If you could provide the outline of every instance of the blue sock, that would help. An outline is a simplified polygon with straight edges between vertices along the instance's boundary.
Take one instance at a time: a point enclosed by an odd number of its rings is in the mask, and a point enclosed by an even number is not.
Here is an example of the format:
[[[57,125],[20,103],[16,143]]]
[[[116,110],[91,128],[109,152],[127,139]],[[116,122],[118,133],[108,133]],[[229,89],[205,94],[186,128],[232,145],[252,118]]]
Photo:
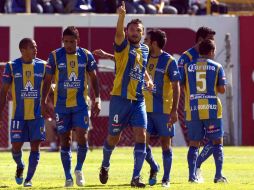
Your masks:
[[[140,176],[140,173],[146,156],[146,144],[144,143],[136,143],[134,149],[134,165],[133,178]]]
[[[159,170],[158,164],[156,163],[154,159],[151,151],[151,147],[149,145],[147,146],[146,147],[146,154],[147,152],[145,159],[148,163],[150,166],[152,170],[157,171]]]
[[[162,180],[170,181],[170,174],[172,163],[172,150],[171,148],[167,150],[164,150],[162,154],[163,154],[163,160],[164,174]]]
[[[75,170],[77,170],[81,171],[82,169],[83,164],[85,160],[88,148],[88,144],[84,144],[86,145],[78,145],[77,150],[77,164],[75,168]]]
[[[116,146],[112,146],[108,145],[107,141],[105,141],[103,149],[103,157],[102,166],[105,167],[109,167],[110,165],[110,158],[113,151],[115,147]]]
[[[28,167],[27,176],[25,181],[30,181],[32,178],[36,170],[36,168],[38,164],[40,157],[40,152],[38,151],[31,151],[30,154],[29,159],[29,163]]]
[[[17,153],[12,152],[12,156],[17,165],[18,168],[24,168],[25,166],[25,165],[22,159],[22,151],[18,152],[15,152]]]
[[[213,145],[213,154],[215,162],[216,167],[216,171],[215,178],[217,178],[217,179],[221,177],[222,177],[222,168],[224,156],[223,151],[223,145],[219,144],[220,145]]]
[[[212,155],[213,151],[213,146],[212,141],[209,141],[203,148],[197,159],[196,167],[199,168],[200,168],[202,163],[211,155]]]
[[[72,179],[71,172],[71,158],[72,160],[71,152],[71,148],[69,147],[61,147],[61,159],[65,174],[66,180],[71,179]]]
[[[196,178],[195,172],[196,170],[196,163],[198,155],[198,149],[199,148],[195,147],[190,146],[189,149],[187,157],[188,161],[189,171],[189,180],[195,180]]]

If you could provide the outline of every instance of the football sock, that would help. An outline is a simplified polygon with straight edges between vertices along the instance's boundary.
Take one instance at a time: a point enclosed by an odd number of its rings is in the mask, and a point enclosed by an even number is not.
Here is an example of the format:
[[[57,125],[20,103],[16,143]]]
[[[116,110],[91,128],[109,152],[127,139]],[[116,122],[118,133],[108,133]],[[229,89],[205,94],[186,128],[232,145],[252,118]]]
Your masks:
[[[82,145],[78,144],[77,149],[77,166],[76,164],[75,170],[80,170],[81,172],[83,164],[85,160],[88,148],[88,144]]]
[[[29,159],[29,163],[28,167],[27,176],[25,181],[30,181],[32,178],[36,170],[36,168],[38,164],[40,157],[40,152],[38,151],[31,151],[30,154]]]
[[[152,170],[157,171],[159,170],[158,165],[155,161],[152,154],[151,148],[148,144],[148,146],[146,146],[146,154],[147,152],[145,159],[148,163],[150,166]]]
[[[162,179],[165,180],[171,181],[170,180],[170,172],[172,164],[172,150],[171,148],[167,150],[164,150],[162,154],[163,156],[163,160],[164,174]]]
[[[25,167],[24,163],[22,159],[22,151],[18,152],[15,152],[17,153],[12,152],[12,156],[17,165],[18,168],[24,168]]]
[[[222,177],[222,168],[224,156],[223,153],[223,145],[219,144],[220,145],[213,145],[213,154],[215,162],[216,170],[215,178],[217,178],[217,179],[221,177]]]
[[[146,144],[144,143],[136,143],[134,149],[134,165],[133,178],[135,178],[141,175],[140,174],[145,158],[146,154]]]
[[[189,169],[189,180],[195,180],[196,178],[195,172],[196,170],[196,162],[198,155],[198,148],[196,147],[190,146],[189,149],[187,157]]]
[[[213,151],[213,146],[212,141],[209,141],[203,148],[197,159],[196,167],[199,168],[200,168],[202,163],[211,155],[212,155]]]
[[[69,147],[61,147],[61,159],[65,174],[66,180],[71,179],[72,179],[71,172],[71,158],[72,160],[71,152],[71,148]]]
[[[108,167],[110,166],[110,158],[113,151],[115,147],[116,146],[112,146],[108,145],[107,141],[105,141],[103,149],[103,157],[102,166],[107,168]]]

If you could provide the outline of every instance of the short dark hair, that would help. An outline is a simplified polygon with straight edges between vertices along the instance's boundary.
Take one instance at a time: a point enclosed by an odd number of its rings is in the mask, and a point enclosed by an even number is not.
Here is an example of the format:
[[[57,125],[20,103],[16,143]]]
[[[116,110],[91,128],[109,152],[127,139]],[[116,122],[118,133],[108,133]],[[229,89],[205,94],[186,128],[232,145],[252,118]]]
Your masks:
[[[139,19],[132,19],[127,25],[127,30],[128,28],[131,24],[142,24],[143,25],[142,21]]]
[[[205,39],[208,35],[214,35],[217,33],[215,31],[210,28],[203,26],[199,28],[196,33],[196,42],[198,42],[198,39],[201,37]]]
[[[147,32],[147,33],[150,37],[151,42],[156,41],[159,47],[159,49],[160,47],[162,50],[165,45],[167,40],[166,33],[163,31],[159,29],[154,29]]]
[[[33,43],[33,39],[29,38],[23,38],[19,43],[19,47],[20,51],[22,49],[28,48],[26,47],[31,43]]]
[[[70,26],[66,28],[63,32],[63,36],[69,35],[67,36],[73,36],[77,39],[79,39],[79,33],[77,28],[73,26]]]
[[[199,44],[199,51],[200,55],[208,55],[210,52],[215,50],[215,42],[213,40],[207,39],[203,41]]]

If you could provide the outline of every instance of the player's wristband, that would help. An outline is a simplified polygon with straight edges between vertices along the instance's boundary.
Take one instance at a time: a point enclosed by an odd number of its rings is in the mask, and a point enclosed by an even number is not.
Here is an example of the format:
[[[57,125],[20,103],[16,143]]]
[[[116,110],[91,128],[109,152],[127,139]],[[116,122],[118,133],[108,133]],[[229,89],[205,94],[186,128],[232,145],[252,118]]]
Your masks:
[[[100,97],[96,97],[95,99],[95,103],[99,103],[100,105],[101,102],[101,98]]]

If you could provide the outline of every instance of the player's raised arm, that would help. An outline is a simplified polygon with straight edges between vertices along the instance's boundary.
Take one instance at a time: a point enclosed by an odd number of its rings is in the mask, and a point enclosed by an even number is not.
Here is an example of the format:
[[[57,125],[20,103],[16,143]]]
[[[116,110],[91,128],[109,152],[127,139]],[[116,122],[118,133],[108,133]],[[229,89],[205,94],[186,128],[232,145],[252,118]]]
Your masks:
[[[124,26],[124,21],[126,12],[125,5],[124,1],[122,1],[122,5],[118,8],[117,13],[118,11],[118,18],[116,30],[115,39],[115,43],[118,45],[120,45],[123,41],[125,37]]]

